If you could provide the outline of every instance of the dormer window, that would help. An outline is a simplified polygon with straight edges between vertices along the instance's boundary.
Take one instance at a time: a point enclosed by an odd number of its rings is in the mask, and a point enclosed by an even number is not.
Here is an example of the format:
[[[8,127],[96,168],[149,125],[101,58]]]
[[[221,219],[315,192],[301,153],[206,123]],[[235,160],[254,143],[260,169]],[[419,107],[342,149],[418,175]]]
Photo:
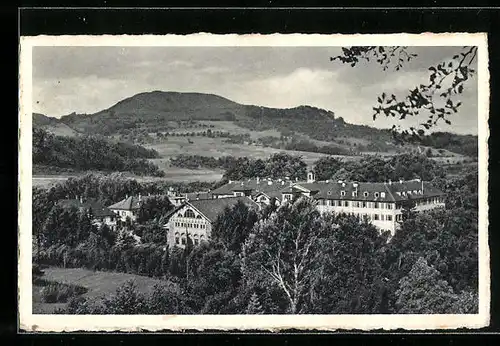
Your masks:
[[[395,193],[399,196],[401,196],[401,192],[397,192]]]
[[[417,190],[413,190],[413,194],[417,194]]]
[[[368,192],[364,192],[364,197],[368,197],[369,193]]]
[[[422,194],[422,190],[419,190],[418,193],[421,194]]]
[[[345,196],[345,191],[341,191],[341,196]]]
[[[331,191],[329,191],[328,190],[327,195],[331,195]]]
[[[378,198],[379,197],[379,193],[377,192],[375,192],[374,195],[375,198]]]
[[[358,197],[358,195],[357,191],[353,191],[352,194],[353,197]]]
[[[380,196],[382,197],[380,198],[385,198],[385,192],[381,192]]]
[[[402,194],[404,196],[406,196],[406,192],[403,191]]]

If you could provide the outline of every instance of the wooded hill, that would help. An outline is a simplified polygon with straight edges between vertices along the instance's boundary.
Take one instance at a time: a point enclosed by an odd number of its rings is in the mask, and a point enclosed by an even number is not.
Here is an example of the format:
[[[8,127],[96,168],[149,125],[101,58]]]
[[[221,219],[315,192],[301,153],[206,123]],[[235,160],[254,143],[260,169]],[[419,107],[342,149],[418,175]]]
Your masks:
[[[108,171],[116,171],[129,172],[141,175],[163,176],[164,172],[160,171],[157,166],[147,160],[158,157],[158,153],[154,150],[148,149],[138,145],[120,142],[113,142],[107,139],[94,136],[83,136],[77,137],[57,136],[42,129],[35,128],[33,132],[33,162],[35,171],[42,168],[46,171],[51,171],[63,169],[68,169],[74,171],[85,171],[89,170]]]
[[[133,129],[141,129],[154,133],[171,131],[179,128],[181,122],[212,121],[230,121],[236,125],[253,131],[274,130],[281,132],[284,136],[299,133],[309,136],[311,139],[332,142],[341,137],[359,139],[369,142],[375,151],[384,151],[393,139],[390,130],[379,129],[368,126],[349,124],[340,117],[336,117],[334,112],[308,106],[301,106],[293,108],[281,109],[240,104],[219,96],[210,94],[154,91],[137,94],[121,101],[109,108],[93,114],[69,114],[58,119],[44,117],[34,113],[34,127],[64,125],[78,133],[109,135],[121,134]],[[434,146],[438,149],[446,149],[454,152],[473,156],[477,156],[477,136],[466,136],[446,133],[445,135],[432,135],[425,138],[422,145]],[[464,152],[462,146],[468,146]]]

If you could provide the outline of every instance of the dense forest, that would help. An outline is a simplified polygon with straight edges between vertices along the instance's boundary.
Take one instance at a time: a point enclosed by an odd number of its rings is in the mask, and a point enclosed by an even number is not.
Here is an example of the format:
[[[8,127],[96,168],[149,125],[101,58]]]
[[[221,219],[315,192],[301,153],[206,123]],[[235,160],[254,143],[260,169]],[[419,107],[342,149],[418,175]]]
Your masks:
[[[145,148],[141,146],[122,142],[112,142],[106,139],[93,136],[76,137],[56,136],[42,129],[35,128],[33,131],[33,163],[35,167],[38,165],[52,167],[56,169],[69,169],[77,171],[93,170],[102,171],[115,171],[130,172],[141,175],[163,176],[164,172],[159,170],[157,166],[147,160],[158,157],[158,153],[153,150]]]
[[[358,161],[350,160],[352,161],[341,160],[334,157],[325,157],[317,160],[314,167],[314,171],[318,180],[328,180],[326,179],[368,182],[382,182],[404,180],[408,180],[418,178],[427,181],[431,181],[437,178],[441,178],[445,176],[445,171],[440,164],[424,155],[416,154],[400,154],[387,159],[381,157],[373,156],[365,157]]]

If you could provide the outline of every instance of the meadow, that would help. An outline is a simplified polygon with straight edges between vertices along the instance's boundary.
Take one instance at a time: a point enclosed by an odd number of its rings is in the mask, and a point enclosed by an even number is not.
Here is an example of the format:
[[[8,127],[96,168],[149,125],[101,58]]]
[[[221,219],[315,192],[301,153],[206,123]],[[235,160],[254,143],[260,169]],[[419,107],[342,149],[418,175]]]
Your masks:
[[[115,293],[117,288],[121,286],[129,280],[134,281],[139,292],[147,294],[152,291],[154,285],[164,283],[163,280],[133,274],[110,272],[93,271],[80,268],[68,268],[50,267],[42,270],[44,270],[43,279],[50,282],[55,282],[80,286],[87,288],[88,290],[83,296],[93,299],[96,299],[102,296],[107,296]],[[41,291],[42,287],[33,285],[33,313],[53,313],[56,309],[65,307],[68,303],[43,303],[41,299]]]

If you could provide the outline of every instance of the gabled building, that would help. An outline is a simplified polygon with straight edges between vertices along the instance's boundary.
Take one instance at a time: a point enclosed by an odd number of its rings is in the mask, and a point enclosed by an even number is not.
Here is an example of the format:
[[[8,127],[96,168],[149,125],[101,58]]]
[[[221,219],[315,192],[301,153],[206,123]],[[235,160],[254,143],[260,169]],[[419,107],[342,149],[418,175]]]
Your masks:
[[[140,194],[137,196],[126,196],[126,198],[108,207],[112,211],[117,215],[120,221],[125,222],[128,217],[132,222],[136,221],[139,214],[139,211],[143,203],[145,203],[148,199],[162,197],[165,195],[151,195],[143,196]],[[168,196],[169,200],[172,202],[170,196]]]
[[[139,211],[142,203],[142,197],[140,194],[138,197],[134,196],[128,196],[124,199],[108,207],[111,210],[117,215],[120,221],[125,222],[129,218],[133,222],[135,222],[138,216]]]
[[[86,199],[76,197],[78,198],[61,200],[58,203],[59,206],[63,208],[76,208],[81,212],[85,212],[91,217],[92,223],[98,227],[104,224],[112,229],[116,229],[117,223],[117,215],[112,211],[94,199]]]
[[[167,233],[167,239],[169,246],[178,246],[182,248],[186,246],[188,237],[192,240],[194,245],[198,245],[201,242],[210,238],[212,227],[218,216],[228,207],[232,207],[240,201],[251,207],[256,208],[260,207],[248,197],[241,196],[233,197],[191,200],[187,201],[182,205],[177,207],[167,215],[168,222],[163,226]]]

